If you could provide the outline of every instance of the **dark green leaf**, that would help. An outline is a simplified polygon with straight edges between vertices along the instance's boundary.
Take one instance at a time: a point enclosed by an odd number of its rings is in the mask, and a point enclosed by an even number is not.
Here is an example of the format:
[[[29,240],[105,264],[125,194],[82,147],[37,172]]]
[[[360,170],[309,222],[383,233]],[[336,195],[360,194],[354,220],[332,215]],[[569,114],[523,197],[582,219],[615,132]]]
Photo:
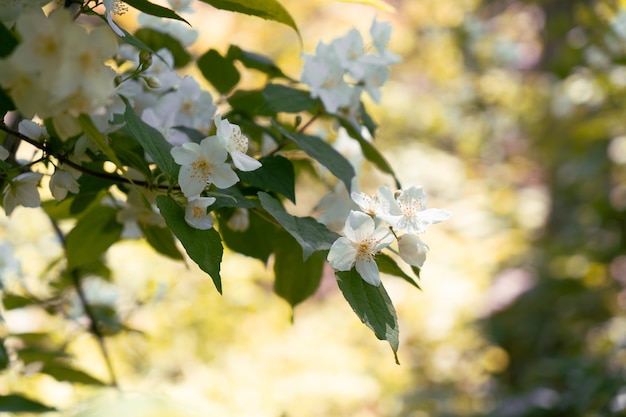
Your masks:
[[[177,69],[183,67],[191,61],[191,56],[181,44],[179,40],[166,33],[150,28],[140,28],[134,33],[135,37],[141,41],[152,50],[157,51],[163,48],[168,49],[172,54],[174,61],[174,65]]]
[[[152,173],[148,163],[145,158],[145,152],[141,145],[136,141],[122,132],[117,132],[114,134],[110,135],[112,149],[114,150],[122,164],[136,169],[143,174],[148,181],[151,177]]]
[[[188,225],[184,219],[184,210],[169,196],[161,195],[157,197],[157,205],[168,226],[180,241],[191,259],[204,271],[210,275],[218,291],[222,292],[220,272],[220,268],[223,252],[220,236],[214,229],[204,230],[198,230]]]
[[[39,347],[26,347],[19,350],[18,353],[20,360],[27,364],[34,362],[52,362],[57,361],[61,358],[67,358],[68,354],[62,351],[56,350],[43,349]]]
[[[150,225],[140,225],[147,242],[158,252],[175,260],[183,260],[184,258],[176,245],[175,240],[170,230],[166,228]]]
[[[137,140],[146,152],[154,161],[171,183],[177,181],[178,172],[180,167],[175,162],[170,153],[172,147],[157,130],[143,122],[134,112],[127,102],[124,117],[126,123],[122,130],[127,134]]]
[[[229,218],[225,216],[219,216],[219,224],[220,232],[225,244],[231,249],[240,253],[260,260],[266,264],[269,256],[272,252],[275,241],[274,236],[278,230],[277,226],[260,217],[254,210],[249,210],[249,225],[247,229],[243,231],[235,231],[229,228],[227,224]]]
[[[14,110],[16,108],[12,100],[7,94],[4,89],[0,88],[0,120],[4,119],[4,115],[8,112]]]
[[[0,411],[17,413],[21,412],[38,413],[56,411],[56,409],[27,398],[18,394],[11,394],[7,395],[0,395]]]
[[[44,365],[40,372],[50,375],[58,381],[62,381],[90,385],[102,386],[106,384],[92,376],[67,364],[59,362],[49,362],[44,364]]]
[[[225,94],[232,90],[239,81],[240,79],[240,75],[232,60],[225,58],[214,49],[208,51],[197,60],[198,67],[206,80],[210,82],[220,93]]]
[[[12,52],[14,48],[18,45],[18,42],[9,29],[0,21],[0,59],[9,56]]]
[[[227,58],[234,59],[239,61],[248,68],[257,70],[267,74],[270,78],[281,77],[291,80],[291,78],[285,75],[275,63],[269,58],[265,56],[244,50],[237,46],[231,45],[227,53]]]
[[[79,219],[74,228],[70,231],[66,237],[66,247],[68,263],[67,267],[71,270],[83,265],[98,261],[100,257],[109,247],[120,239],[122,229],[122,225],[117,222],[116,218],[117,210],[110,207],[98,206],[92,209]]]
[[[351,182],[355,175],[354,167],[337,151],[329,144],[318,137],[294,132],[288,132],[275,124],[284,135],[295,142],[301,149],[324,166],[345,184],[347,190],[351,190]]]
[[[314,293],[319,286],[327,251],[314,252],[305,262],[303,259],[302,252],[294,238],[286,233],[281,233],[278,237],[274,238],[275,251],[274,272],[275,276],[274,291],[278,295],[284,299],[293,307],[306,299]]]
[[[67,198],[62,201],[50,200],[44,201],[41,206],[44,210],[52,219],[57,220],[66,219],[74,217],[70,211],[71,205],[74,199],[72,198]]]
[[[286,25],[295,30],[300,38],[300,34],[295,22],[287,10],[276,0],[200,0],[203,2],[211,5],[216,8],[255,16],[268,20],[272,20]]]
[[[266,113],[276,113],[280,112],[297,113],[304,111],[312,111],[318,106],[319,101],[310,97],[309,92],[293,88],[285,85],[277,84],[268,84],[262,91],[265,102],[260,111]]]
[[[364,281],[354,267],[351,271],[336,271],[336,275],[339,287],[346,299],[362,322],[372,329],[378,339],[387,341],[393,350],[396,363],[398,363],[397,352],[399,345],[399,333],[396,313],[392,303],[382,284],[377,287],[369,284]]]
[[[258,207],[258,203],[255,200],[245,197],[237,187],[234,186],[227,189],[220,189],[208,193],[208,196],[215,197],[216,199],[215,203],[208,208],[211,210],[215,210],[222,207],[230,207],[249,208]]]
[[[390,174],[394,179],[398,189],[402,188],[398,178],[393,170],[382,154],[374,146],[371,142],[363,137],[360,131],[360,127],[356,127],[348,120],[339,116],[335,116],[339,122],[341,126],[345,128],[350,136],[358,141],[366,159],[371,162],[381,170],[386,173]]]
[[[295,203],[295,177],[293,166],[289,160],[281,156],[269,156],[260,159],[262,166],[254,171],[236,171],[241,181],[265,191],[275,192],[283,195]]]
[[[4,339],[0,339],[0,370],[2,370],[6,369],[10,361],[9,360],[8,352],[7,351],[4,343]]]
[[[376,254],[376,262],[378,266],[380,272],[392,275],[398,276],[417,288],[420,289],[419,285],[415,281],[412,277],[405,273],[397,264],[394,259],[383,253]]]
[[[228,102],[235,111],[252,116],[256,115],[265,102],[265,100],[261,91],[253,90],[238,90],[228,97]]]
[[[110,180],[89,175],[82,175],[78,180],[80,188],[79,194],[76,195],[71,201],[70,207],[69,209],[71,217],[77,215],[85,210],[95,202],[99,201],[105,191],[111,186],[117,184],[117,182]]]
[[[39,301],[29,297],[24,297],[19,295],[13,294],[4,294],[2,297],[2,304],[5,310],[9,310],[26,307],[37,303]]]
[[[360,118],[363,124],[369,131],[372,136],[374,136],[378,127],[378,126],[368,113],[363,103],[361,101],[360,106]]]
[[[331,231],[311,217],[299,217],[293,216],[286,212],[278,200],[263,192],[258,192],[259,199],[264,209],[291,235],[295,238],[302,248],[303,252],[303,259],[306,260],[314,251],[329,249],[334,242],[339,236],[335,233]]]
[[[189,24],[186,20],[181,17],[172,10],[152,3],[146,0],[124,0],[128,5],[145,13],[159,17],[169,18],[182,21]]]

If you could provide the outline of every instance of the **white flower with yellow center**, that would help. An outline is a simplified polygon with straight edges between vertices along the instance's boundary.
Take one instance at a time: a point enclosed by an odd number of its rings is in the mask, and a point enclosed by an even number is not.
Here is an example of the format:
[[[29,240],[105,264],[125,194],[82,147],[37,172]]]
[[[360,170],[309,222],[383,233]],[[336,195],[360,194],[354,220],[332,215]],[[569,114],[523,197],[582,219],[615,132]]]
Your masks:
[[[127,10],[127,6],[122,1],[118,0],[104,0],[103,2],[105,9],[105,16],[108,23],[111,28],[118,36],[123,37],[126,35],[112,19],[112,14],[116,14],[121,15]]]
[[[213,227],[214,222],[212,216],[207,212],[207,208],[215,202],[217,198],[211,197],[193,197],[188,199],[188,203],[185,212],[185,220],[190,226],[200,230],[207,230]]]
[[[227,119],[222,120],[220,115],[216,115],[214,121],[216,128],[216,134],[222,141],[226,147],[232,159],[234,165],[241,171],[252,171],[261,167],[261,163],[257,160],[247,155],[246,153],[248,149],[248,138],[242,134],[240,127],[237,125],[229,123]]]
[[[408,233],[423,233],[430,225],[435,224],[448,219],[451,215],[450,211],[443,209],[426,209],[426,196],[422,187],[412,186],[404,190],[398,191],[396,197],[388,187],[380,187],[377,193],[380,205],[379,210],[376,215],[388,223],[395,229],[402,230]]]
[[[348,271],[355,265],[357,271],[363,279],[370,284],[376,286],[380,285],[380,275],[375,259],[375,254],[392,242],[394,238],[388,229],[384,227],[375,228],[374,220],[367,214],[352,210],[345,223],[344,232],[345,236],[338,239],[332,245],[327,258],[328,262],[335,270]]]
[[[185,196],[189,198],[194,196],[198,196],[208,185],[213,184],[222,189],[230,187],[239,181],[238,177],[229,164],[225,163],[228,152],[222,141],[215,136],[211,136],[202,140],[200,144],[194,143],[186,143],[181,146],[171,148],[171,154],[177,164],[181,165],[178,179],[181,188]]]

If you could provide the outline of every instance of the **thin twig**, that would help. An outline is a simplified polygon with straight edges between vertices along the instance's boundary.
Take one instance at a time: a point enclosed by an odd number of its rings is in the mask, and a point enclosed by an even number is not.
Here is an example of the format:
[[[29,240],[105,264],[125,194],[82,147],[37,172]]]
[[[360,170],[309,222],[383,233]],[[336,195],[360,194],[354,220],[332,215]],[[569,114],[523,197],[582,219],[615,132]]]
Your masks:
[[[98,321],[89,303],[80,281],[80,277],[77,270],[73,269],[70,273],[71,273],[72,282],[76,290],[82,307],[90,323],[89,326],[89,330],[97,340],[99,347],[108,371],[110,379],[110,385],[118,389],[119,387],[108,348],[105,341],[105,337],[98,325]],[[53,218],[49,217],[54,230],[59,239],[60,240],[67,257],[67,250],[65,236],[55,220]]]

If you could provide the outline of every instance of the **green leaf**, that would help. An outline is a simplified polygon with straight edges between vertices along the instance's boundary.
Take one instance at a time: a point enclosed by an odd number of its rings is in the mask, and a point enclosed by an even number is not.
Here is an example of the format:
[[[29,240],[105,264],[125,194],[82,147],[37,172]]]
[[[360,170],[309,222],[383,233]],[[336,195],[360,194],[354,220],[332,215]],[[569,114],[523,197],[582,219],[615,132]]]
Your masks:
[[[269,58],[265,56],[244,50],[237,46],[231,45],[227,52],[227,58],[240,61],[245,67],[263,72],[271,78],[281,77],[293,81],[291,78],[284,74],[280,68]]]
[[[237,112],[245,114],[249,116],[253,116],[257,114],[259,109],[265,104],[265,100],[261,91],[255,90],[238,90],[228,97],[228,101],[231,107]]]
[[[319,105],[319,101],[310,97],[310,93],[306,91],[293,88],[285,85],[277,84],[267,84],[262,92],[265,102],[260,111],[266,113],[276,113],[280,112],[297,113],[304,111],[313,111]]]
[[[388,274],[398,276],[417,288],[421,289],[415,280],[410,276],[403,271],[391,257],[383,253],[377,254],[375,259],[379,269],[379,271]]]
[[[184,210],[169,196],[161,195],[157,197],[157,205],[168,226],[180,241],[191,259],[205,272],[210,275],[218,291],[222,292],[220,272],[220,268],[223,252],[220,236],[214,229],[204,230],[198,230],[188,225],[184,219]]]
[[[78,117],[78,121],[86,136],[93,140],[98,147],[116,166],[131,183],[133,181],[128,175],[122,163],[113,149],[107,141],[105,137],[97,128],[94,124],[90,116],[82,114]]]
[[[4,89],[0,88],[0,120],[3,119],[5,114],[10,111],[15,110],[15,105],[12,100],[5,91]]]
[[[0,59],[9,56],[12,52],[18,45],[18,41],[7,27],[0,20]]]
[[[185,19],[181,17],[172,10],[152,3],[146,0],[124,0],[124,2],[134,8],[143,12],[154,16],[168,18],[182,21],[189,24]]]
[[[35,304],[39,301],[30,297],[26,297],[14,294],[10,294],[6,293],[8,294],[3,294],[2,299],[2,304],[5,310],[10,310],[14,309],[21,308]]]
[[[295,203],[295,177],[293,165],[288,159],[281,156],[268,156],[260,159],[262,166],[254,171],[237,171],[237,174],[242,182],[266,191],[275,192],[283,195]]]
[[[149,244],[158,252],[175,260],[183,260],[184,258],[176,245],[174,238],[170,230],[166,228],[150,225],[141,225],[144,236]]]
[[[118,184],[114,181],[89,175],[82,175],[78,180],[80,188],[79,194],[74,197],[71,201],[70,208],[69,207],[70,217],[72,217],[82,212],[92,205],[96,201],[100,201],[100,197],[110,186]]]
[[[121,130],[136,140],[137,140],[146,152],[154,161],[172,184],[177,181],[178,172],[180,168],[175,162],[170,153],[172,147],[157,130],[143,122],[134,112],[127,101],[124,115],[125,125]]]
[[[145,157],[145,152],[141,145],[130,137],[122,132],[118,131],[110,135],[112,149],[114,150],[121,163],[125,165],[136,169],[144,175],[147,180],[151,180],[152,173],[149,165]]]
[[[398,323],[396,313],[392,303],[382,284],[377,287],[366,283],[361,277],[354,267],[351,271],[336,271],[335,273],[339,287],[348,302],[361,321],[371,329],[379,340],[386,340],[390,345],[393,351],[396,362],[398,364],[397,352],[399,345],[399,336]]]
[[[174,65],[177,69],[186,66],[191,60],[191,56],[181,44],[179,40],[166,33],[150,28],[140,28],[135,32],[134,36],[141,41],[152,50],[157,51],[163,48],[168,49],[172,54],[174,61]]]
[[[302,248],[304,261],[315,251],[329,249],[339,236],[335,233],[331,231],[311,217],[299,217],[293,216],[286,212],[279,201],[275,199],[268,194],[263,192],[258,192],[259,199],[263,207],[287,232],[295,238]]]
[[[6,369],[10,362],[7,350],[4,343],[4,339],[0,339],[0,370],[2,370]]]
[[[117,222],[116,218],[117,210],[111,207],[100,206],[96,206],[79,219],[74,228],[70,231],[66,237],[66,247],[68,263],[66,267],[70,270],[89,263],[98,261],[101,255],[113,244],[119,240],[123,229],[122,225]]]
[[[276,0],[200,0],[203,2],[211,5],[216,8],[259,17],[264,19],[278,22],[286,25],[294,29],[300,39],[300,33],[295,22],[287,10]]]
[[[107,384],[81,370],[74,368],[70,365],[59,362],[50,362],[44,364],[44,365],[40,372],[50,375],[58,381],[62,381],[74,383],[79,383],[88,385],[103,386]]]
[[[339,122],[341,126],[345,128],[350,136],[358,141],[366,159],[371,162],[381,170],[386,173],[390,174],[394,178],[395,184],[398,189],[402,188],[399,180],[391,167],[384,157],[371,142],[363,137],[360,131],[360,127],[354,126],[352,122],[340,116],[335,116]]]
[[[21,412],[38,413],[56,411],[56,408],[50,407],[30,399],[18,394],[10,394],[8,395],[0,395],[0,411],[17,413]]]
[[[258,201],[248,198],[235,186],[226,189],[220,189],[207,193],[208,196],[216,198],[216,201],[208,208],[211,210],[216,210],[222,207],[228,207],[251,208],[258,207]]]
[[[240,79],[240,75],[232,60],[223,57],[219,52],[214,49],[208,51],[197,60],[198,67],[206,80],[210,82],[220,93],[225,94],[232,90],[236,86]]]
[[[318,137],[300,133],[290,132],[275,124],[284,135],[296,143],[303,151],[323,165],[332,173],[345,184],[347,190],[351,190],[351,182],[355,175],[354,167],[337,151],[329,144]]]
[[[294,238],[286,233],[281,233],[280,236],[274,238],[275,252],[274,270],[275,278],[274,289],[275,293],[287,301],[293,307],[306,299],[314,293],[319,286],[327,251],[314,252],[305,262],[303,259],[302,252],[294,240]]]
[[[219,229],[224,242],[229,248],[242,254],[248,256],[258,259],[265,264],[273,250],[275,242],[274,236],[279,230],[277,226],[260,217],[254,210],[249,210],[249,225],[247,229],[243,231],[234,231],[228,227],[228,216],[219,216]]]

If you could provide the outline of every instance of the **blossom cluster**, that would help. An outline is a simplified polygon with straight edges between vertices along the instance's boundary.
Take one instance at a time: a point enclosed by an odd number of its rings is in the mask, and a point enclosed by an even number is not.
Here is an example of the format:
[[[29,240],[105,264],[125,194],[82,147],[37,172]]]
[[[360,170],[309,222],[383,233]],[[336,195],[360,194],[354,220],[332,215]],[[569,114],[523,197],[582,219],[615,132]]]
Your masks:
[[[303,82],[311,88],[311,96],[315,98],[319,97],[327,112],[334,114],[341,110],[345,111],[349,115],[355,115],[359,108],[360,98],[363,91],[370,95],[376,102],[380,101],[381,95],[380,88],[389,77],[389,65],[400,62],[400,58],[386,49],[391,35],[391,24],[384,22],[380,22],[375,19],[369,30],[375,53],[367,53],[362,36],[357,29],[352,29],[345,35],[327,44],[320,42],[317,46],[315,55],[305,55],[305,61],[301,78]]]
[[[349,271],[354,267],[365,281],[375,286],[381,283],[379,270],[375,260],[376,254],[396,241],[398,245],[398,254],[409,265],[421,268],[425,261],[429,247],[417,236],[423,233],[432,225],[448,219],[452,214],[446,209],[426,208],[426,195],[422,187],[412,186],[394,193],[386,186],[381,186],[373,196],[358,192],[351,192],[351,198],[362,211],[351,210],[344,225],[344,236],[339,238],[333,243],[327,258],[333,268],[340,271]]]

